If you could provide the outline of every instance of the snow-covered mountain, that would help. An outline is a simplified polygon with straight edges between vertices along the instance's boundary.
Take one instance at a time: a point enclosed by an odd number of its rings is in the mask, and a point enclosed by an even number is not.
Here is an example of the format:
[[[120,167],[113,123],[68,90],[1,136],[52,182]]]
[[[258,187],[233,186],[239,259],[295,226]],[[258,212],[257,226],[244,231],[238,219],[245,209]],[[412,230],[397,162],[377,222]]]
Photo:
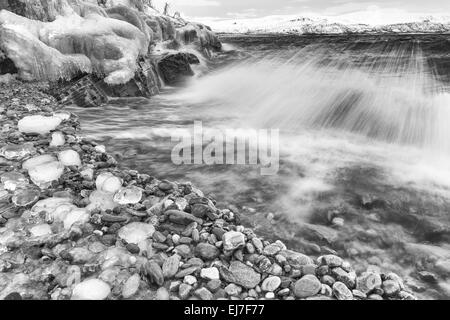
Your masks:
[[[281,16],[270,16],[261,18],[243,19],[236,20],[232,19],[222,20],[202,20],[217,32],[228,33],[290,33],[299,34],[331,34],[354,33],[450,33],[450,16],[411,16],[401,22],[393,23],[379,24],[371,22],[362,22],[365,18],[356,19],[350,15],[330,18],[331,17],[325,17],[306,15],[283,15]]]

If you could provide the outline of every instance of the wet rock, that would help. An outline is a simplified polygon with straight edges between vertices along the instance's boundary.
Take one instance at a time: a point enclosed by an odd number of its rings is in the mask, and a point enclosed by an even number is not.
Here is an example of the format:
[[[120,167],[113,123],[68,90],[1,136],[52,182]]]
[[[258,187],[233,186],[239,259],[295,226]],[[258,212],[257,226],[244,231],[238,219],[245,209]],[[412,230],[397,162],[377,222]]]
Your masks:
[[[65,150],[58,153],[58,158],[61,163],[65,166],[77,166],[77,167],[81,166],[81,160],[79,155],[76,151],[72,150]]]
[[[74,287],[71,299],[74,300],[105,300],[111,292],[111,289],[109,285],[103,281],[98,279],[90,279],[82,282],[78,284]]]
[[[322,285],[318,279],[315,276],[311,275],[306,275],[300,279],[295,283],[294,288],[294,293],[297,298],[305,298],[313,296],[319,293],[322,287]]]
[[[206,198],[202,197],[196,197],[198,198],[193,198],[189,200],[189,204],[191,208],[191,213],[195,216],[199,218],[202,218],[207,217],[211,220],[215,220],[218,218],[217,217],[216,213],[217,209],[212,202],[212,201]]]
[[[192,77],[194,73],[190,65],[193,64],[198,64],[199,62],[198,58],[192,54],[183,52],[183,53],[170,54],[161,59],[158,63],[158,67],[164,81],[168,85],[175,86],[179,85],[185,81],[187,77]]]
[[[335,282],[333,285],[333,295],[339,300],[353,300],[353,295],[352,293],[347,287],[344,283],[340,282]]]
[[[123,188],[118,191],[114,196],[113,200],[117,203],[123,205],[131,204],[135,204],[140,202],[142,198],[142,189],[135,187],[131,187]]]
[[[34,115],[30,116],[26,116],[18,122],[18,127],[19,131],[23,133],[38,134],[46,134],[55,129],[61,124],[62,120],[59,118],[53,116],[49,117],[38,115]]]
[[[210,244],[206,243],[199,243],[196,248],[195,251],[196,255],[206,260],[212,260],[218,257],[220,253],[219,249],[216,247]]]
[[[118,233],[118,237],[127,242],[127,243],[131,243],[138,244],[146,239],[151,238],[155,230],[154,226],[151,224],[137,222],[133,222],[121,228]]]
[[[52,162],[56,162],[57,160],[56,158],[51,155],[45,154],[43,155],[41,155],[33,157],[29,159],[28,159],[22,163],[22,168],[28,171],[29,170],[32,168],[42,164]]]
[[[220,270],[221,276],[227,281],[249,289],[255,288],[259,283],[261,279],[261,275],[254,270],[250,267],[243,263],[239,261],[232,261],[228,269],[222,268]]]
[[[222,238],[224,251],[225,250],[229,251],[233,251],[244,246],[245,244],[245,235],[240,232],[233,231],[229,231],[224,234]]]

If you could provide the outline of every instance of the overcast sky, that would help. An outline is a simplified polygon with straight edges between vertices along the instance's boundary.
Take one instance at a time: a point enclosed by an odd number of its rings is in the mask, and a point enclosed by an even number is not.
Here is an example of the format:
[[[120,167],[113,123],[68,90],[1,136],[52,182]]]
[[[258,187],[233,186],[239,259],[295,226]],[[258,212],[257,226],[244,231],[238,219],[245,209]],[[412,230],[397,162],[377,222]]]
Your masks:
[[[403,11],[413,13],[433,14],[433,13],[450,15],[450,0],[380,0],[376,1],[356,0],[153,0],[156,6],[159,10],[166,1],[171,5],[171,11],[180,11],[184,17],[199,18],[213,18],[228,19],[261,17],[271,15],[297,14],[308,13],[323,15],[333,16],[351,13],[361,11]]]

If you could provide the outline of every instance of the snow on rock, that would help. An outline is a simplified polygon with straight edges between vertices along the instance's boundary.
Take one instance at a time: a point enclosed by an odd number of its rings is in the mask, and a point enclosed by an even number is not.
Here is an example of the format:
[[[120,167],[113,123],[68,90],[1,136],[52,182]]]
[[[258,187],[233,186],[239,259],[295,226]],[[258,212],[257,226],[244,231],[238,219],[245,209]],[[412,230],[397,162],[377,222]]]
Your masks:
[[[118,233],[119,238],[126,241],[127,243],[138,244],[143,241],[151,237],[155,231],[154,225],[150,224],[137,222],[133,222],[121,228]]]
[[[65,166],[81,166],[81,160],[79,155],[76,151],[72,150],[65,150],[58,153],[58,157],[60,162]]]
[[[25,133],[29,133],[46,134],[53,130],[55,130],[62,121],[60,118],[51,116],[52,117],[48,117],[40,115],[33,115],[31,116],[27,116],[22,119],[18,121],[18,127],[19,131]]]
[[[105,300],[108,296],[110,294],[111,290],[110,286],[105,282],[101,280],[97,279],[88,279],[76,285],[73,290],[71,300]]]
[[[49,187],[52,181],[58,180],[64,172],[64,167],[61,163],[57,161],[47,162],[36,166],[31,168],[28,172],[33,183],[38,186],[42,189]]]
[[[357,33],[419,33],[450,32],[450,17],[427,17],[415,16],[407,19],[396,17],[398,22],[392,22],[395,20],[377,21],[371,21],[370,15],[361,19],[356,19],[347,15],[333,17],[314,15],[276,15],[258,18],[242,19],[211,20],[206,22],[212,25],[216,32],[231,33],[241,33],[260,34],[269,33],[308,34],[334,34]]]

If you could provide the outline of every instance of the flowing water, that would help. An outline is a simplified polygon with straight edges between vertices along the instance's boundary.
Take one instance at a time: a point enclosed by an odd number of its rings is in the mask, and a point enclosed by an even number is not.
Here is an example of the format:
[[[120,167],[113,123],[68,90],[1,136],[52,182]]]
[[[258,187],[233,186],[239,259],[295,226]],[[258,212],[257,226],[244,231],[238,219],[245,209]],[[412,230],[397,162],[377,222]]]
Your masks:
[[[221,206],[233,205],[240,209],[244,223],[267,238],[280,239],[294,248],[315,255],[336,251],[350,260],[359,268],[371,267],[399,273],[419,298],[450,298],[450,144],[450,35],[415,36],[223,36],[224,52],[195,68],[196,76],[182,88],[164,88],[162,94],[149,100],[143,99],[117,100],[102,108],[86,109],[70,108],[81,117],[84,134],[106,145],[109,152],[115,153],[123,165],[158,177],[179,181],[191,181],[206,193],[213,195]],[[280,130],[280,169],[277,175],[261,176],[257,165],[176,165],[171,162],[171,151],[175,144],[170,138],[176,128],[188,133],[195,121],[201,121],[205,129],[247,128]]]

